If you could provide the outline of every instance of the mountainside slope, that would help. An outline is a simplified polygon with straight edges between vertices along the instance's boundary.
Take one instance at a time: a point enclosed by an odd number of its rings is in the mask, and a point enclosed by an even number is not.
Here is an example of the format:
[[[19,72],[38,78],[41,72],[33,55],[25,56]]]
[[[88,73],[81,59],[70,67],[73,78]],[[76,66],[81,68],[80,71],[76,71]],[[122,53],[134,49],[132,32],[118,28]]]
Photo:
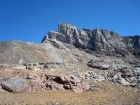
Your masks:
[[[97,58],[93,56],[93,57],[86,53],[86,52],[79,50],[73,46],[66,45],[58,41],[47,43],[37,44],[29,42],[11,41],[3,41],[1,42],[0,43],[0,64],[17,64],[32,63],[43,62],[41,63],[50,62],[56,63],[73,62],[78,62],[78,59],[83,59],[83,57],[87,59],[87,63],[91,58]]]

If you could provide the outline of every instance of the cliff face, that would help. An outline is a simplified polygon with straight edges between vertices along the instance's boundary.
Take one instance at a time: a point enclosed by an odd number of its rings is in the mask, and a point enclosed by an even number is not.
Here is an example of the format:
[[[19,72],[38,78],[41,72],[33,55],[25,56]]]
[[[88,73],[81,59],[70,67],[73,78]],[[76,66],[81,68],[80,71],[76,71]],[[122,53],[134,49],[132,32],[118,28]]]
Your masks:
[[[140,36],[133,36],[123,37],[112,31],[105,30],[101,29],[93,29],[95,30],[86,29],[80,30],[78,29],[74,26],[69,24],[63,23],[59,23],[58,26],[58,30],[56,31],[51,31],[46,35],[42,41],[42,43],[51,40],[55,41],[55,40],[72,45],[73,45],[78,48],[87,49],[95,52],[96,53],[106,55],[110,55],[121,56],[126,57],[132,54],[133,55],[139,58],[140,56],[140,50],[139,52],[140,46]]]

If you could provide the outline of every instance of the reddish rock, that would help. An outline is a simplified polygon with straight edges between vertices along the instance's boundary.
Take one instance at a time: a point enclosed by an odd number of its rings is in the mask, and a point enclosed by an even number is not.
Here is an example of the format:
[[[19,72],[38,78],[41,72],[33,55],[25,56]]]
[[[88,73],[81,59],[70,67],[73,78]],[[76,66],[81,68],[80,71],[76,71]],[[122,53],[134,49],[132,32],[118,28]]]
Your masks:
[[[81,87],[76,86],[72,86],[72,91],[76,92],[77,93],[82,93],[82,91]]]
[[[90,89],[90,87],[89,82],[82,82],[81,85],[83,91],[86,91]]]
[[[62,84],[59,84],[55,83],[50,85],[52,91],[53,90],[65,90]]]
[[[32,91],[49,90],[63,90],[70,89],[74,91],[75,92],[80,93],[84,91],[86,91],[90,89],[89,83],[87,82],[81,82],[81,78],[77,76],[73,75],[67,76],[58,76],[44,75],[31,74],[29,75],[33,78],[32,79],[28,79],[28,83],[27,80],[20,78],[13,78],[9,79],[6,81],[2,81],[2,88],[3,88],[8,91],[16,93],[17,92],[27,92]]]
[[[74,92],[79,93],[83,92],[84,91],[88,91],[90,88],[90,86],[88,82],[81,82],[83,83],[79,83],[75,86],[71,86],[71,88]]]

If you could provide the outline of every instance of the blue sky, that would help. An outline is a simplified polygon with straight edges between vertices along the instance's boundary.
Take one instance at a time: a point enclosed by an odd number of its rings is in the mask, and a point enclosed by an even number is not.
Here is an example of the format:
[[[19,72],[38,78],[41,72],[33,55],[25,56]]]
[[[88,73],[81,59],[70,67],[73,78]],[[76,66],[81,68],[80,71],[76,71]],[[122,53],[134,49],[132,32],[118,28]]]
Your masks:
[[[0,41],[7,40],[21,40],[27,42],[31,42],[40,43],[43,37],[51,30],[57,30],[58,24],[58,22],[64,22],[75,25],[78,29],[88,28],[91,29],[99,28],[100,29],[105,29],[116,32],[117,33],[123,36],[130,35],[140,35],[140,0],[0,0]]]

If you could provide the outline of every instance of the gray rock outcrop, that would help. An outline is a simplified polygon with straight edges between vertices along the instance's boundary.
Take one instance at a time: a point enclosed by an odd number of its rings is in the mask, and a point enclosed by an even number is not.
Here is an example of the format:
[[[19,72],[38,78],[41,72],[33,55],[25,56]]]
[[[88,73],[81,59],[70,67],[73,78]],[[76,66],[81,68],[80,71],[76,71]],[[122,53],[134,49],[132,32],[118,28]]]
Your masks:
[[[74,26],[69,24],[63,23],[59,23],[58,26],[58,30],[56,31],[51,31],[43,38],[42,43],[50,41],[61,41],[61,42],[70,44],[75,46],[79,48],[86,49],[88,49],[97,53],[105,55],[113,55],[117,56],[124,57],[134,56],[138,58],[140,57],[140,50],[139,52],[140,46],[140,36],[136,35],[137,36],[133,36],[123,37],[116,33],[115,32],[102,29],[92,29],[94,30],[86,29],[80,30],[78,29]]]
[[[3,89],[7,90],[7,91],[16,93],[21,92],[30,92],[31,90],[31,88],[25,79],[13,77],[14,78],[11,78],[5,81],[3,80],[1,84]]]
[[[110,59],[111,60],[107,59],[109,60],[94,60],[96,61],[93,60],[89,61],[87,65],[93,68],[96,68],[102,70],[115,70],[115,71],[127,68],[128,69],[132,68],[130,67],[132,66],[128,63],[123,62],[122,60],[118,60],[114,61]]]

